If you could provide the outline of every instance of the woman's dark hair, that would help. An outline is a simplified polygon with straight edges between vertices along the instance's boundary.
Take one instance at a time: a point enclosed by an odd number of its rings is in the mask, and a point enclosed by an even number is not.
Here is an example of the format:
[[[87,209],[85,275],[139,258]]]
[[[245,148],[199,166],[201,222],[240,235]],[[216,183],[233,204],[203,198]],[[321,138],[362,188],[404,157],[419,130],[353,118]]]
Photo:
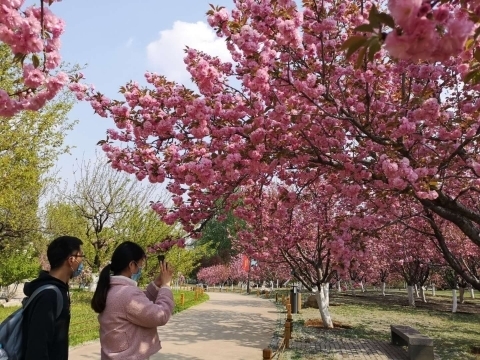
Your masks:
[[[91,308],[97,313],[101,313],[105,310],[107,297],[108,292],[110,288],[110,276],[112,272],[115,275],[119,275],[127,268],[131,261],[138,262],[147,256],[144,251],[138,244],[130,241],[127,241],[122,243],[114,250],[110,264],[104,267],[100,273],[98,283],[95,292],[91,301]]]

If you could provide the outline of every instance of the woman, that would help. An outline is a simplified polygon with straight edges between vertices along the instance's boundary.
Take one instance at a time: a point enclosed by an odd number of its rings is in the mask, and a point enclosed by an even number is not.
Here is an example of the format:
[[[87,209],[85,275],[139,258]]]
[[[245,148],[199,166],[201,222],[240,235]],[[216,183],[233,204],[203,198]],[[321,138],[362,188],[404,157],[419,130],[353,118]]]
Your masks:
[[[91,302],[92,309],[99,314],[101,353],[101,360],[146,360],[161,349],[161,345],[156,328],[166,324],[173,313],[174,305],[173,295],[169,285],[173,274],[166,263],[161,263],[159,276],[147,286],[145,293],[137,287],[137,282],[141,274],[146,258],[145,252],[140,246],[132,242],[127,241],[119,245],[112,255],[111,264],[107,266],[101,271],[97,287]]]

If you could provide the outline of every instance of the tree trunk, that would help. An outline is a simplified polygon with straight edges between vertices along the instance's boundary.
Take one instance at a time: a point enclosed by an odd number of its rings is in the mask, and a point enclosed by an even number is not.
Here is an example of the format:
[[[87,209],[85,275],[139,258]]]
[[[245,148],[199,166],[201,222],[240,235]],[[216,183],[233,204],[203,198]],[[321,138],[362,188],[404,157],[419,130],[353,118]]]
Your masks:
[[[436,296],[435,289],[435,284],[432,284],[432,296]]]
[[[459,300],[460,304],[463,304],[464,302],[464,298],[465,288],[461,287],[459,289]]]
[[[95,247],[95,254],[93,264],[93,270],[100,272],[101,265],[99,255],[99,249],[98,251]]]
[[[328,299],[325,296],[325,294],[328,294],[328,285],[330,284],[326,283],[328,284],[321,284],[320,288],[315,294],[320,314],[322,319],[323,327],[326,328],[333,328],[333,324],[329,311],[328,303]],[[324,288],[327,287],[326,289]]]
[[[452,305],[452,313],[456,313],[458,304],[457,301],[457,293],[456,289],[452,289],[452,294],[453,298]]]
[[[408,285],[407,287],[408,295],[408,300],[409,306],[411,306],[415,307],[415,303],[414,288],[412,285]]]
[[[420,286],[420,294],[421,300],[425,303],[427,303],[425,291],[423,286]]]
[[[329,306],[329,285],[328,283],[323,286],[323,288],[324,296],[326,300],[325,301],[328,308]]]
[[[414,286],[415,291],[415,295],[418,299],[420,297],[419,293],[418,286],[416,283]]]
[[[362,293],[365,292],[365,287],[363,281],[361,281],[360,284]]]
[[[386,287],[386,283],[384,282],[382,282],[381,287],[382,295],[384,296],[386,295],[385,291]]]
[[[341,283],[340,279],[339,281],[338,279],[337,286],[337,290],[338,292],[342,292]]]
[[[351,280],[350,283],[353,297],[354,296],[356,296],[355,288],[354,284],[355,285]]]
[[[470,295],[473,300],[475,297],[474,289],[472,286],[470,289]]]

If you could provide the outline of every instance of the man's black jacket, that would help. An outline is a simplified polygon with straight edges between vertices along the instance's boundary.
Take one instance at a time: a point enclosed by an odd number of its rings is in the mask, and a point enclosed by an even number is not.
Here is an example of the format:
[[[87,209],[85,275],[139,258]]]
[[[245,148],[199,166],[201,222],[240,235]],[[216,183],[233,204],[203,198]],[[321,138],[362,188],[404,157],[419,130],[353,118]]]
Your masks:
[[[69,289],[67,284],[51,276],[46,272],[41,272],[38,278],[29,283],[25,284],[24,291],[25,295],[29,296],[38,288],[43,285],[51,284],[57,286],[63,296],[63,308],[59,318],[56,319],[57,305],[57,296],[55,291],[50,289],[44,290],[38,294],[24,311],[23,325],[25,354],[24,360],[68,360],[70,312]]]

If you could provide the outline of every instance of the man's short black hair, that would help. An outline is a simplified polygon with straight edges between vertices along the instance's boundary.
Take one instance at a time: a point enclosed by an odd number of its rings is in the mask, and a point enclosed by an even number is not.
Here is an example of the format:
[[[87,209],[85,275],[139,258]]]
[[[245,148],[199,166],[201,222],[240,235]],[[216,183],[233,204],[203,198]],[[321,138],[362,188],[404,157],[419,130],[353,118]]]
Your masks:
[[[53,240],[49,245],[47,251],[47,257],[50,264],[51,269],[55,269],[61,267],[65,261],[69,256],[74,254],[80,251],[80,248],[83,243],[80,239],[70,236],[62,236]]]

